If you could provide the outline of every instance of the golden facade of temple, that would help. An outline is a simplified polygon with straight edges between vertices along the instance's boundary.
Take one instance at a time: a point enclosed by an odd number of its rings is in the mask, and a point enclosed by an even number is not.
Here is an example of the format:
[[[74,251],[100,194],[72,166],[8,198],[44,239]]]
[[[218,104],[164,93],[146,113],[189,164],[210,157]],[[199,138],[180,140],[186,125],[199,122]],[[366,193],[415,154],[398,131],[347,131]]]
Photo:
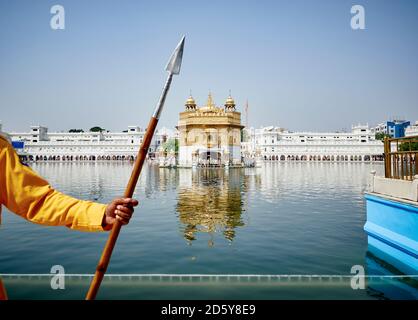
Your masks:
[[[223,107],[216,106],[210,93],[209,94],[206,105],[197,108],[196,102],[191,95],[187,100],[185,106],[185,110],[179,114],[179,120],[177,128],[179,131],[179,166],[187,167],[198,166],[239,166],[242,164],[241,155],[241,131],[243,127],[241,124],[241,113],[236,111],[234,99],[229,95]]]

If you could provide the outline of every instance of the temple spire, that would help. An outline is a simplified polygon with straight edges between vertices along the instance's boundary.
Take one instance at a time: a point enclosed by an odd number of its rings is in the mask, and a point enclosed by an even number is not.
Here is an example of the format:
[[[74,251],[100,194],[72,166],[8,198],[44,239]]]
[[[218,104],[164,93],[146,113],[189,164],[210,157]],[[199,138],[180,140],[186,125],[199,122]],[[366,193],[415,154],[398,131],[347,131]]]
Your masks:
[[[214,104],[211,92],[209,91],[207,103],[207,107],[212,108],[216,107],[215,106],[215,104]]]

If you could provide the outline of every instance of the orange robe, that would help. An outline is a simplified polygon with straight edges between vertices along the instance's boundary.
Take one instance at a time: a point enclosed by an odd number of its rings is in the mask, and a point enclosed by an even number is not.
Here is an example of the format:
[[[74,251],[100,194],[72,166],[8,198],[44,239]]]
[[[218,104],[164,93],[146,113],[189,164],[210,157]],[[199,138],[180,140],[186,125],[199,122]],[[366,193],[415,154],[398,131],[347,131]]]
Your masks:
[[[9,210],[34,223],[52,226],[66,226],[72,229],[83,231],[103,231],[102,223],[105,213],[106,205],[77,199],[63,194],[53,189],[48,182],[39,176],[31,169],[21,163],[19,158],[12,146],[4,138],[0,136],[0,214],[2,205],[6,206]]]

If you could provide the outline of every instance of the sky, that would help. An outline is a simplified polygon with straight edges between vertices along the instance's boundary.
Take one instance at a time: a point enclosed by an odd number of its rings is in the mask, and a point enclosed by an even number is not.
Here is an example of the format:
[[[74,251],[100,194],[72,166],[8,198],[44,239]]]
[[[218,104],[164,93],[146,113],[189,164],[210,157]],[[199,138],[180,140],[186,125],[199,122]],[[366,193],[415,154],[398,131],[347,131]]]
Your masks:
[[[247,100],[249,106],[248,121],[250,126],[280,126],[290,130],[319,131],[350,130],[353,123],[375,125],[393,117],[404,118],[415,122],[418,118],[418,1],[402,0],[352,0],[292,0],[284,1],[251,0],[208,1],[188,0],[154,1],[0,0],[0,118],[4,131],[28,131],[31,125],[45,125],[52,131],[64,131],[74,128],[88,129],[97,125],[112,131],[123,131],[131,124],[146,127],[166,79],[165,64],[184,33],[186,41],[181,74],[175,77],[158,127],[175,127],[190,90],[199,105],[204,105],[210,90],[217,105],[223,105],[230,90],[245,123],[244,107]],[[365,8],[365,30],[353,30],[350,25],[351,7],[357,3]],[[51,6],[61,4],[65,10],[65,30],[53,30],[50,26]]]

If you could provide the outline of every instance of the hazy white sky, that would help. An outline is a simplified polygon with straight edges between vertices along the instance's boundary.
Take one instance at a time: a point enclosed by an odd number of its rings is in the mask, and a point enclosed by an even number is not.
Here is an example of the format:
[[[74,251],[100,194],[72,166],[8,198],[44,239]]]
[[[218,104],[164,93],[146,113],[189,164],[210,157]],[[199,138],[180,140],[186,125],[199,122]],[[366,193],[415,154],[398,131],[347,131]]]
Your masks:
[[[0,2],[0,118],[6,131],[27,130],[32,123],[46,125],[51,130],[86,129],[98,125],[110,130],[123,130],[129,125],[146,125],[159,96],[166,77],[164,65],[183,33],[187,36],[181,75],[175,77],[159,126],[174,127],[191,89],[198,104],[204,104],[210,89],[217,104],[223,104],[230,89],[240,111],[244,110],[245,100],[249,101],[249,122],[251,126],[278,125],[293,130],[341,130],[359,122],[375,124],[393,116],[403,117],[413,121],[418,120],[418,1],[354,1],[364,6],[366,13],[366,29],[354,31],[350,26],[352,1],[289,1],[68,1],[4,1]],[[65,7],[66,30],[51,30],[50,25],[50,7],[58,2]]]

